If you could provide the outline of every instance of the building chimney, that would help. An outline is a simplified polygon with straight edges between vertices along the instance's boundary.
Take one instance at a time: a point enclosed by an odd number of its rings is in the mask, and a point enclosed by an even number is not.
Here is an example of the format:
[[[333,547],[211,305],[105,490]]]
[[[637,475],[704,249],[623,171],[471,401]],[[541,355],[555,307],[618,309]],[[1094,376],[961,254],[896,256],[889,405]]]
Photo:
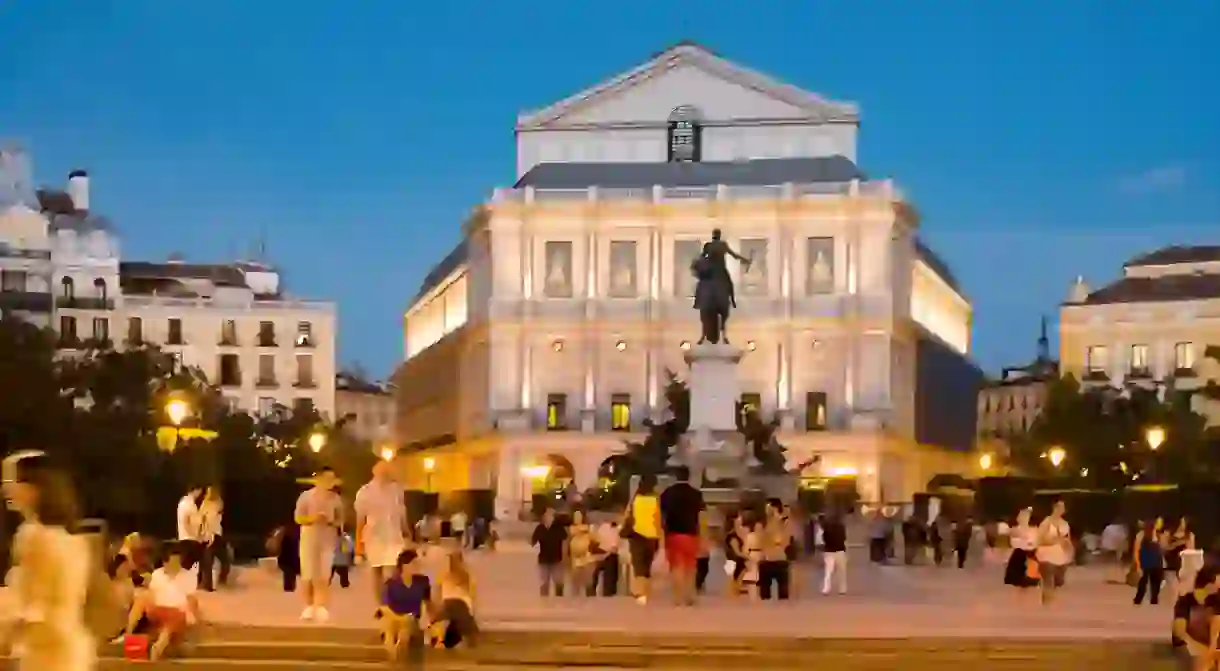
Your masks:
[[[67,192],[72,201],[74,206],[77,211],[89,211],[89,179],[86,171],[77,169],[70,172],[68,179]]]

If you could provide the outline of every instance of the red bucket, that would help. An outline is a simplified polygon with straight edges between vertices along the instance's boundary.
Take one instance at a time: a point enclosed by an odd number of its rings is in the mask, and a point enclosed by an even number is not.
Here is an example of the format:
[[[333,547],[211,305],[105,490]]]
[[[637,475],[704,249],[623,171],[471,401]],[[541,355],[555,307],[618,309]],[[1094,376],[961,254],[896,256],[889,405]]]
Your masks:
[[[150,644],[149,637],[145,635],[129,635],[124,637],[123,643],[124,659],[128,661],[147,661],[149,658],[149,650]]]

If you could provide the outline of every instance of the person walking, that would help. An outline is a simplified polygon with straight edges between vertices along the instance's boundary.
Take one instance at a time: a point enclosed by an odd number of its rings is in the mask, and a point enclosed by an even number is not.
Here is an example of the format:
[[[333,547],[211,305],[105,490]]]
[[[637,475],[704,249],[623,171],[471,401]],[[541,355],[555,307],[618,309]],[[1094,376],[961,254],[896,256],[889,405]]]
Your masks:
[[[1134,601],[1134,605],[1142,605],[1146,593],[1149,597],[1149,603],[1156,606],[1159,602],[1160,591],[1165,577],[1166,549],[1166,535],[1158,532],[1154,523],[1150,522],[1135,536],[1133,547],[1133,555],[1136,571],[1139,576]]]
[[[643,475],[640,480],[636,493],[629,504],[627,522],[623,531],[627,534],[631,564],[631,592],[641,606],[646,604],[649,596],[652,567],[659,548],[662,531],[662,524],[659,498],[656,493],[657,479],[652,475]]]
[[[597,563],[589,589],[589,596],[597,595],[600,583],[600,595],[606,597],[612,597],[617,595],[621,571],[620,562],[621,529],[617,519],[612,519],[598,526],[594,537],[598,558]]]
[[[204,490],[202,487],[192,486],[179,501],[176,510],[177,538],[184,557],[184,565],[188,570],[196,569],[203,556],[202,523],[200,507],[200,500]]]
[[[403,487],[392,477],[390,463],[379,461],[373,466],[371,480],[360,488],[355,496],[356,535],[355,540],[357,555],[362,556],[371,570],[372,578],[371,585],[375,598],[380,599],[383,587],[397,568],[399,555],[405,549],[410,530]]]
[[[1037,546],[1038,532],[1030,523],[1032,509],[1024,508],[1017,514],[1016,523],[1008,533],[1011,550],[1005,569],[1004,584],[1024,589],[1037,586],[1039,572],[1034,554]]]
[[[661,524],[664,535],[665,556],[670,570],[670,581],[675,603],[682,605],[694,605],[696,598],[696,571],[701,541],[700,536],[705,508],[702,493],[689,483],[689,469],[682,465],[675,470],[676,482],[665,489],[659,498]]]
[[[968,557],[970,545],[975,531],[973,521],[968,515],[955,523],[953,529],[953,544],[957,568],[964,569]]]
[[[549,508],[543,511],[541,521],[534,529],[531,540],[531,545],[537,548],[537,560],[540,583],[540,596],[550,597],[552,586],[556,597],[563,597],[565,583],[564,566],[567,544],[567,530],[556,522],[554,510]]]
[[[846,528],[840,516],[836,513],[825,517],[822,526],[824,569],[822,594],[829,595],[833,586],[837,588],[838,594],[847,594],[847,567]]]
[[[789,600],[791,565],[789,560],[788,549],[791,537],[784,515],[781,500],[772,498],[766,504],[762,543],[762,560],[759,567],[759,598],[767,601],[774,595],[777,600]]]
[[[0,625],[0,649],[15,637],[13,652],[17,671],[89,671],[97,666],[96,642],[85,621],[85,608],[92,570],[100,573],[102,567],[93,565],[93,554],[85,537],[74,535],[78,521],[77,499],[68,476],[50,465],[48,457],[42,452],[24,452],[6,457],[2,466],[4,498],[23,520],[14,534],[9,588],[15,599],[15,618]]]
[[[199,514],[201,558],[199,569],[199,589],[206,591],[214,591],[216,581],[223,585],[227,583],[232,564],[227,543],[224,537],[222,523],[224,506],[218,487],[210,486],[205,491],[202,502],[198,508]],[[220,564],[219,576],[214,575],[214,566],[218,559]]]
[[[294,513],[295,521],[300,527],[300,557],[301,577],[304,582],[304,598],[306,606],[301,615],[302,620],[322,623],[329,619],[328,598],[333,558],[343,514],[342,501],[335,490],[338,483],[334,470],[328,467],[321,470],[316,477],[314,486],[299,496]]]
[[[1061,499],[1053,503],[1051,514],[1040,523],[1038,530],[1038,546],[1035,553],[1039,566],[1041,580],[1043,604],[1052,602],[1057,590],[1064,585],[1067,568],[1070,564],[1074,555],[1069,523],[1064,519],[1066,505]]]

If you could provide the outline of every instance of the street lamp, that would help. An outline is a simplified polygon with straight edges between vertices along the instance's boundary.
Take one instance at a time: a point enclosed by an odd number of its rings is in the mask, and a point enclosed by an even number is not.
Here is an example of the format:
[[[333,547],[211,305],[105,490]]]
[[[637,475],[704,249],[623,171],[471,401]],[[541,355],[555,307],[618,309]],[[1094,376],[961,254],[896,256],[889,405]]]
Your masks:
[[[979,458],[979,464],[980,468],[984,471],[990,470],[992,468],[994,459],[992,454],[988,453],[983,453]]]
[[[394,449],[390,447],[383,447],[380,451],[380,455],[383,460],[388,462],[393,460],[395,453]]]
[[[422,464],[426,475],[426,491],[431,494],[432,488],[432,476],[436,466],[436,460],[431,457],[425,457]]]
[[[1166,439],[1166,433],[1164,429],[1158,426],[1151,426],[1145,432],[1145,437],[1152,451],[1157,450]]]
[[[180,427],[182,423],[190,415],[190,406],[184,401],[180,399],[175,399],[167,403],[165,410],[170,422],[177,427]]]
[[[308,438],[308,444],[311,450],[316,453],[320,452],[326,444],[327,438],[323,432],[315,430]]]
[[[1059,447],[1055,447],[1048,451],[1047,455],[1053,466],[1057,468],[1062,464],[1066,456],[1066,453],[1064,449]]]

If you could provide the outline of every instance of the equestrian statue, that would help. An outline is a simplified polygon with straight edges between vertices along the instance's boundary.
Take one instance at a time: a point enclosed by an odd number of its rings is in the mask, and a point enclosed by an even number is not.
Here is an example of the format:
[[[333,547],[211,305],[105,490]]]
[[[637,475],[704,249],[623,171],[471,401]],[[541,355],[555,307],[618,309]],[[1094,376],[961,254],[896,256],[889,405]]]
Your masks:
[[[720,229],[713,229],[712,240],[704,244],[701,253],[691,264],[691,270],[697,281],[695,291],[694,308],[699,311],[702,329],[699,343],[728,344],[726,327],[731,311],[736,308],[734,284],[727,267],[726,257],[732,256],[748,269],[752,260],[741,256],[724,241]]]

